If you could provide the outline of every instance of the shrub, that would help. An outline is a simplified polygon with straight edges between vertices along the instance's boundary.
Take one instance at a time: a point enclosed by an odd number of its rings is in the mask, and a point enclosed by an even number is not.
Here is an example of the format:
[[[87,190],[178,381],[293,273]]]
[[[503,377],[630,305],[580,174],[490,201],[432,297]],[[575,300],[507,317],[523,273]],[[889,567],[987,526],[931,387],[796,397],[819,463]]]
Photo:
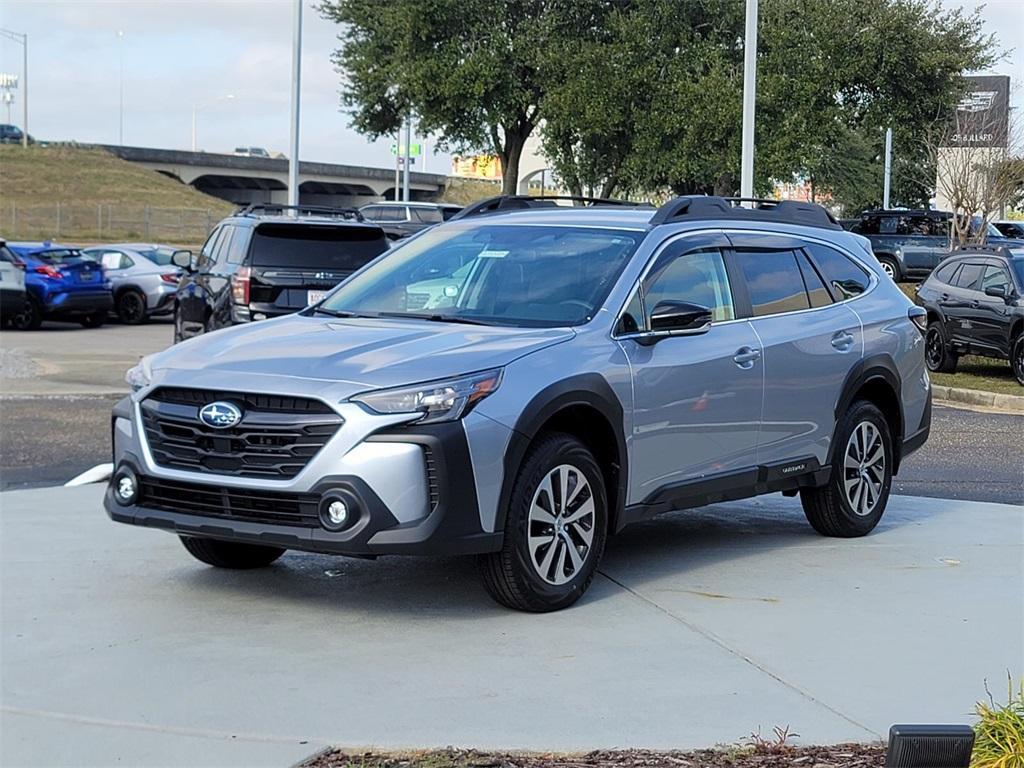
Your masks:
[[[1006,704],[997,704],[986,687],[989,699],[988,703],[980,702],[975,706],[979,720],[975,727],[976,738],[971,763],[972,768],[1024,768],[1024,678],[1022,678],[1018,690],[1014,691],[1012,678],[1008,678],[1008,694]]]

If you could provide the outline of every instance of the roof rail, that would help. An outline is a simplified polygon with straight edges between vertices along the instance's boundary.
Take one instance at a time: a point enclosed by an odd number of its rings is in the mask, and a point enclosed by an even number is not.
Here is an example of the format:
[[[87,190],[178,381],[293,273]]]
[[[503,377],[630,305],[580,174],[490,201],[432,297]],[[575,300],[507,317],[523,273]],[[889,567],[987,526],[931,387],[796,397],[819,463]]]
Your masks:
[[[1004,255],[1010,252],[1011,248],[1016,247],[1012,244],[994,244],[988,242],[983,245],[978,244],[954,245],[951,249],[950,253],[964,253],[969,252],[990,253]]]
[[[467,206],[449,220],[452,221],[469,217],[512,210],[558,207],[556,201],[569,201],[585,204],[577,207],[651,207],[646,203],[640,203],[632,201],[582,196],[548,195],[501,195],[482,200]]]
[[[275,214],[282,214],[289,211],[293,211],[298,215],[309,215],[341,218],[350,220],[363,221],[363,216],[357,209],[349,207],[345,208],[338,208],[326,206],[308,205],[291,205],[272,203],[253,203],[240,208],[235,215],[241,216]]]
[[[697,219],[719,219],[785,223],[831,229],[842,230],[841,226],[831,214],[820,205],[798,201],[708,196],[683,196],[672,199],[660,207],[650,221],[651,226]],[[753,203],[753,208],[742,207],[742,203]]]

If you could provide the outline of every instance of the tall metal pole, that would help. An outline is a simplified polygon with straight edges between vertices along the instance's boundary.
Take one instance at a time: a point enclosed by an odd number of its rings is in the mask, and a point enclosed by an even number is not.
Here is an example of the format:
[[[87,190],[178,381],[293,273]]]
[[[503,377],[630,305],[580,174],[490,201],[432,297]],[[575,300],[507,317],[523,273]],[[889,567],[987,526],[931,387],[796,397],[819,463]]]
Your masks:
[[[191,147],[192,152],[197,152],[197,116],[198,106],[193,103],[192,116]]]
[[[122,30],[118,30],[117,35],[119,43],[119,142],[120,147],[124,145],[124,63],[123,42],[124,34]]]
[[[401,138],[401,126],[396,133],[395,158],[395,177],[393,198],[396,202],[400,200],[401,182],[401,169],[402,161]]]
[[[27,148],[28,144],[28,87],[27,66],[28,68],[28,57],[27,53],[28,47],[28,36],[26,32],[23,36],[23,78],[22,87],[23,109],[23,124],[22,128],[23,132],[22,144],[23,148]]]
[[[883,209],[889,209],[890,205],[891,177],[892,143],[892,127],[886,129],[885,144],[884,173]]]
[[[302,9],[301,0],[293,0],[293,50],[291,104],[291,147],[289,163],[288,184],[288,205],[298,205],[299,199],[299,151],[301,55],[301,41]]]
[[[411,128],[412,118],[411,113],[406,117],[405,136],[405,164],[403,183],[403,200],[408,203],[410,199],[411,150]]]
[[[742,148],[740,196],[748,198],[753,196],[754,140],[755,128],[756,72],[757,36],[758,0],[746,0],[746,16],[744,46],[744,68],[742,118]]]

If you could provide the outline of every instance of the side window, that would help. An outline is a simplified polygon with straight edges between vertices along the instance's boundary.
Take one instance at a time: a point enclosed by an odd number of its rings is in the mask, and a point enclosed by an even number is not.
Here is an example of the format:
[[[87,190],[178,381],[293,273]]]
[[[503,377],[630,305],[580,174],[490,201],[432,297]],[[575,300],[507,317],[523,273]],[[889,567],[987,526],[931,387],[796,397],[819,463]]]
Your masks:
[[[365,219],[372,221],[379,221],[382,209],[378,206],[367,206],[367,207],[360,209],[360,211]]]
[[[1009,275],[1002,267],[991,265],[985,267],[981,285],[981,291],[983,292],[989,288],[995,287],[1005,291],[1010,285]]]
[[[832,304],[832,298],[822,279],[808,259],[807,254],[800,250],[798,257],[798,262],[810,303],[812,308],[826,306]]]
[[[850,230],[861,235],[875,235],[880,233],[879,217],[865,217]]]
[[[380,206],[374,214],[374,220],[381,222],[399,222],[405,220],[405,208],[402,206]]]
[[[739,264],[747,286],[754,317],[797,311],[809,308],[810,303],[794,252],[789,250],[742,250],[737,252]]]
[[[900,221],[899,217],[893,216],[888,216],[880,218],[878,232],[881,234],[901,234],[899,225]]]
[[[722,255],[718,248],[688,252],[674,256],[663,256],[664,261],[657,265],[645,281],[643,288],[645,309],[649,315],[659,302],[667,300],[684,301],[710,308],[715,321],[730,320],[736,318],[731,291]]]
[[[967,263],[963,266],[956,278],[956,286],[960,288],[967,289],[977,290],[977,286],[983,270],[983,265]]]
[[[238,228],[231,225],[226,225],[223,229],[223,233],[215,245],[211,257],[211,263],[222,267],[226,262],[226,255],[232,240]]]
[[[948,285],[953,284],[952,279],[957,268],[961,264],[958,262],[953,262],[940,266],[934,273],[934,278],[938,281]]]
[[[197,265],[200,270],[207,269],[212,262],[214,258],[215,249],[220,238],[226,227],[221,226],[214,229],[202,247],[199,256]]]
[[[409,208],[413,215],[413,219],[421,223],[438,223],[442,221],[441,213],[436,209],[415,207],[417,208]]]
[[[642,304],[639,291],[634,291],[633,295],[623,312],[618,325],[618,333],[635,333],[640,331],[643,327],[644,322],[643,315]]]
[[[115,251],[109,251],[101,253],[99,260],[102,265],[105,269],[114,270],[121,268],[122,254]]]
[[[847,256],[835,249],[828,246],[811,243],[807,247],[811,257],[836,301],[841,301],[863,293],[869,285],[869,277],[866,271]]]
[[[241,264],[246,257],[252,229],[244,227],[233,227],[234,233],[229,245],[226,246],[226,259],[229,264]]]
[[[131,267],[135,264],[134,260],[130,258],[127,254],[121,254],[119,262],[121,269],[126,269]]]

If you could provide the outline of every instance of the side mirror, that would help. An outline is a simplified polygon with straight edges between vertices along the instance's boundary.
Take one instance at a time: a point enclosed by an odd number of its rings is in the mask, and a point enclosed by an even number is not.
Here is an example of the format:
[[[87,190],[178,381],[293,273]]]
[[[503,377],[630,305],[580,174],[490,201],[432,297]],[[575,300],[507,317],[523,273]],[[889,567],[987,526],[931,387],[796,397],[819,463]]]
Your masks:
[[[1010,294],[1010,288],[1007,284],[1003,286],[990,286],[984,289],[985,295],[998,298],[1005,300],[1009,298]]]
[[[687,302],[670,300],[659,302],[653,309],[650,320],[650,328],[653,333],[666,333],[672,335],[692,335],[706,332],[710,327],[713,318],[712,311],[707,307]]]
[[[175,250],[171,257],[171,263],[176,266],[191,272],[195,271],[193,256],[192,252],[189,250]]]

